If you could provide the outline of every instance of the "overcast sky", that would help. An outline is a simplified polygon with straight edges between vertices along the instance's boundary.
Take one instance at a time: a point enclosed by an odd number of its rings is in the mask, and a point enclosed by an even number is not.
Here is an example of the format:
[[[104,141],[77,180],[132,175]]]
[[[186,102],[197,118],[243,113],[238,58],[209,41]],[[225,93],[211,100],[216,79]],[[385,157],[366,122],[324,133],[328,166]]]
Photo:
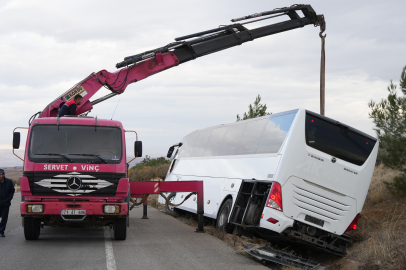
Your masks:
[[[230,19],[295,4],[287,1],[189,1],[31,1],[14,1],[0,0],[0,121],[1,125],[0,142],[0,166],[23,165],[11,152],[12,130],[18,126],[27,126],[28,119],[36,112],[43,110],[46,105],[89,74],[104,69],[114,72],[116,63],[125,57],[171,43],[176,37],[213,28],[225,24],[231,24]],[[237,113],[242,114],[259,93],[271,112],[275,113],[298,108],[305,108],[319,113],[320,39],[318,35],[320,29],[310,26],[263,38],[189,62],[131,85],[122,94],[96,106],[90,115],[110,119],[118,102],[118,107],[113,119],[121,121],[126,129],[136,130],[144,146],[144,154],[155,156],[165,155],[169,146],[182,140],[185,135],[194,130],[218,124],[234,122]],[[386,88],[391,79],[398,83],[401,71],[406,64],[406,38],[404,34],[406,23],[406,1],[341,1],[308,1],[318,14],[324,14],[327,23],[326,54],[326,116],[339,120],[369,134],[374,135],[372,120],[368,118],[368,103],[370,99],[379,100],[387,95]],[[102,89],[93,99],[109,93]],[[128,141],[131,150],[134,139],[129,135]]]

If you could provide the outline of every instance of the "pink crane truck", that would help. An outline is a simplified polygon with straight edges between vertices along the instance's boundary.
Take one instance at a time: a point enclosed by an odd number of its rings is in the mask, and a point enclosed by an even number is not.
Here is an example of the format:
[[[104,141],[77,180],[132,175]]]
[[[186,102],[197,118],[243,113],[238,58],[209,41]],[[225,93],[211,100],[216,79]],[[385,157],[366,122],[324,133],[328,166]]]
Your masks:
[[[23,220],[24,232],[27,240],[36,240],[39,236],[41,226],[52,226],[56,227],[71,226],[85,226],[96,227],[114,225],[114,238],[122,240],[126,238],[126,229],[129,215],[129,180],[127,176],[127,170],[125,140],[125,130],[120,122],[109,120],[100,120],[89,117],[66,117],[58,118],[37,118],[30,126],[25,150],[24,175],[20,180],[22,197],[20,209]],[[142,153],[142,145],[140,141],[135,141],[135,151],[139,157]]]
[[[146,211],[145,199],[148,194],[164,194],[161,192],[197,192],[198,231],[203,231],[203,181],[161,182],[130,182],[127,175],[128,169],[125,134],[129,130],[125,130],[121,122],[112,120],[103,120],[88,116],[94,105],[114,96],[123,93],[128,85],[165,70],[212,53],[237,46],[262,37],[311,25],[320,26],[322,33],[325,29],[324,15],[317,15],[310,5],[293,5],[293,6],[255,14],[231,20],[233,24],[177,38],[166,46],[128,57],[115,66],[121,70],[114,72],[103,70],[91,74],[55,99],[41,111],[33,115],[29,121],[27,138],[23,160],[23,175],[21,179],[21,191],[22,199],[20,208],[26,240],[35,240],[39,237],[41,227],[48,226],[59,227],[92,227],[109,226],[114,229],[115,240],[124,240],[126,236],[126,229],[129,223],[129,205],[131,197],[143,197],[144,211]],[[83,102],[77,106],[75,117],[57,117],[58,112],[63,104],[71,101],[77,95],[83,96]],[[284,15],[288,20],[250,29],[246,28],[245,24],[272,18]],[[90,98],[103,87],[109,89],[112,93],[90,102]],[[142,145],[137,136],[134,146],[134,157],[142,157]],[[15,128],[13,136],[13,152],[20,147],[20,133]]]

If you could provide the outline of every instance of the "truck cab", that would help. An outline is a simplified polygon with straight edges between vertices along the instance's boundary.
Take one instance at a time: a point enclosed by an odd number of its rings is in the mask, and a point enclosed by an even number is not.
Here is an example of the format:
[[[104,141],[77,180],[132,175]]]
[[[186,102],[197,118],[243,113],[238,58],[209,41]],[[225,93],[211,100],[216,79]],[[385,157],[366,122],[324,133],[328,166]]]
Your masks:
[[[128,206],[130,197],[127,171],[125,131],[121,122],[112,120],[106,120],[88,117],[37,118],[29,125],[24,157],[23,174],[20,181],[21,187],[21,201],[20,210],[23,221],[24,232],[26,240],[37,240],[40,234],[40,228],[45,226],[60,227],[95,227],[108,226],[114,229],[114,235],[117,240],[125,240],[128,221]],[[135,156],[142,156],[142,147],[141,142],[135,141]],[[14,132],[13,149],[19,149],[19,133]]]

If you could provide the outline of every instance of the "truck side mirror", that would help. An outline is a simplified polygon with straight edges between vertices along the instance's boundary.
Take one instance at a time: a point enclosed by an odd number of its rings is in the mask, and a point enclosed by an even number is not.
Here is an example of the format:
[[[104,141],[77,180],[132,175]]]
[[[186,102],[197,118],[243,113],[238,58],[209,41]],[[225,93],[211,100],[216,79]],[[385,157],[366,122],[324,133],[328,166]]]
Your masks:
[[[172,155],[174,151],[174,146],[171,146],[168,151],[167,156],[167,158],[171,158]]]
[[[142,157],[142,141],[135,141],[134,146],[134,153],[135,157]]]
[[[13,135],[13,149],[19,149],[20,145],[20,132],[14,132]]]

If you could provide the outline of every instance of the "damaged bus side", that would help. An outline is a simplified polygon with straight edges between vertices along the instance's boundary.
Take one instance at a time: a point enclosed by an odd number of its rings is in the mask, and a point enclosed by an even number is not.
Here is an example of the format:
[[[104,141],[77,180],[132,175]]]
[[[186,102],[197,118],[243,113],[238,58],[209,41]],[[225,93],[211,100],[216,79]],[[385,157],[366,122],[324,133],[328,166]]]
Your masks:
[[[365,200],[372,176],[377,155],[379,143],[375,138],[337,121],[303,109],[299,109],[267,116],[198,130],[187,135],[182,142],[170,148],[178,147],[165,181],[200,180],[204,181],[205,216],[216,219],[218,228],[231,232],[235,227],[240,231],[255,233],[264,238],[276,235],[284,236],[296,241],[318,247],[337,254],[344,254],[352,232],[356,229],[356,225]],[[196,213],[196,199],[192,198],[178,208]],[[186,193],[170,194],[171,201],[175,203],[182,201]]]

